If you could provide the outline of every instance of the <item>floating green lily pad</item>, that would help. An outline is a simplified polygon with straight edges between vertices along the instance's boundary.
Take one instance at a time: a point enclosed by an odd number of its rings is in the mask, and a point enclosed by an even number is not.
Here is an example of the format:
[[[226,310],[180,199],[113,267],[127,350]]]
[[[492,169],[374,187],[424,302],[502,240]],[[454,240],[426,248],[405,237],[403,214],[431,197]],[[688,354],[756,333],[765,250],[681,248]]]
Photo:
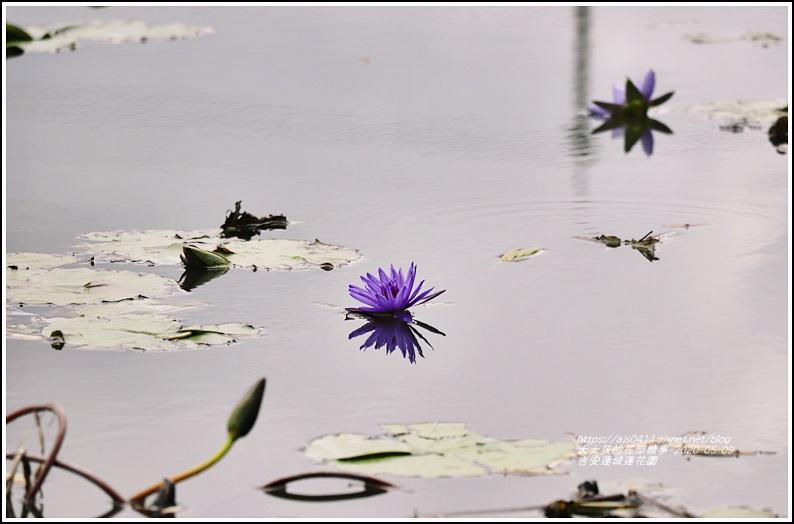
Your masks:
[[[6,267],[14,269],[49,269],[79,262],[76,257],[69,255],[56,255],[37,253],[27,253],[16,253],[8,254],[6,258]]]
[[[232,263],[244,266],[255,266],[260,269],[304,269],[323,266],[330,264],[336,267],[345,265],[362,257],[358,251],[333,245],[325,244],[317,240],[310,242],[302,240],[274,239],[263,239],[259,240],[224,242],[221,246],[225,249],[224,254]]]
[[[315,440],[308,445],[305,452],[308,457],[346,471],[365,474],[384,473],[404,476],[428,478],[481,476],[493,473],[544,474],[561,473],[551,468],[557,463],[575,456],[575,445],[571,442],[552,442],[536,439],[529,439],[513,441],[502,440],[473,433],[462,423],[432,423],[405,426],[389,424],[381,426],[389,435],[370,437],[358,434],[329,435]]]
[[[342,460],[365,459],[375,456],[396,455],[406,455],[411,453],[411,447],[406,443],[392,440],[372,438],[361,434],[341,434],[337,435],[329,435],[313,441],[306,449],[306,456],[316,461],[333,460]]]
[[[504,261],[517,262],[525,260],[542,252],[546,250],[539,248],[518,248],[509,251],[501,255],[500,259]]]
[[[723,122],[739,122],[743,125],[752,124],[770,124],[776,122],[780,116],[787,114],[788,101],[784,100],[756,100],[754,101],[724,101],[690,107],[688,111],[702,117]]]
[[[454,437],[464,437],[469,434],[467,423],[433,423],[423,423],[410,425],[409,427],[418,437],[428,439],[438,439]],[[382,425],[381,427],[388,430],[389,425]]]
[[[105,302],[97,304],[82,305],[76,310],[80,315],[100,317],[133,313],[148,313],[171,314],[175,312],[190,309],[204,305],[204,304],[192,302],[188,303],[169,303],[154,299],[142,299],[138,300],[127,300],[116,302]]]
[[[743,506],[735,506],[711,510],[700,516],[703,518],[712,518],[716,519],[721,518],[776,518],[779,516],[767,510],[759,510]]]
[[[197,231],[163,230],[97,232],[85,234],[82,238],[88,242],[75,246],[78,252],[93,255],[97,261],[112,262],[144,263],[154,265],[178,265],[183,251],[183,246],[187,245],[220,255],[235,265],[265,269],[305,269],[313,267],[324,267],[329,264],[335,267],[345,265],[361,257],[358,251],[316,241],[310,242],[302,240],[276,239],[261,239],[248,241],[232,239],[222,239],[220,229]]]
[[[87,347],[150,350],[169,350],[229,344],[236,341],[237,337],[249,337],[261,335],[262,330],[253,326],[241,324],[226,324],[214,326],[182,326],[178,320],[167,315],[156,313],[123,313],[104,316],[83,315],[78,317],[54,320],[40,332],[46,338],[51,338],[53,332],[59,332],[63,343],[68,346],[83,346]]]
[[[179,265],[183,246],[189,244],[208,251],[214,250],[220,240],[220,228],[213,229],[195,231],[173,230],[120,231],[93,232],[84,234],[81,238],[88,242],[74,246],[75,251],[94,256],[96,261],[103,262],[143,263],[151,265]],[[216,243],[212,243],[209,239],[215,239]]]
[[[39,27],[25,27],[26,32],[34,39],[30,42],[22,42],[20,46],[27,52],[35,52],[54,53],[62,50],[75,49],[80,42],[89,41],[116,44],[131,42],[138,42],[143,43],[156,40],[178,40],[192,38],[215,32],[211,27],[188,26],[180,23],[175,23],[159,25],[150,25],[140,21],[107,20],[63,25],[58,27],[45,28]]]
[[[28,305],[53,305],[92,304],[142,298],[161,297],[181,292],[177,283],[173,280],[152,274],[140,274],[129,271],[102,270],[90,268],[56,268],[52,269],[6,270],[6,281],[7,299],[12,303]]]
[[[705,33],[701,33],[685,35],[684,39],[696,44],[715,44],[736,42],[743,41],[748,41],[764,47],[769,47],[772,45],[776,45],[784,41],[784,37],[771,33],[749,32],[740,36],[732,37],[722,37],[709,35]]]

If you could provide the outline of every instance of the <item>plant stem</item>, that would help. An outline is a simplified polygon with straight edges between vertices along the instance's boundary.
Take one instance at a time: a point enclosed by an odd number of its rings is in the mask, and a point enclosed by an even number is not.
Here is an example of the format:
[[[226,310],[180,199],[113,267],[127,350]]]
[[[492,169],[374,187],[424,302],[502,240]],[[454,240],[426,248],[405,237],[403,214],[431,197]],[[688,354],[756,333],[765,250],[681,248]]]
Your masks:
[[[209,468],[223,458],[230,449],[234,441],[231,435],[229,435],[225,444],[212,458],[202,464],[167,480],[175,484],[198,474]],[[129,503],[140,503],[148,496],[160,490],[166,483],[162,481],[138,493],[129,499]]]

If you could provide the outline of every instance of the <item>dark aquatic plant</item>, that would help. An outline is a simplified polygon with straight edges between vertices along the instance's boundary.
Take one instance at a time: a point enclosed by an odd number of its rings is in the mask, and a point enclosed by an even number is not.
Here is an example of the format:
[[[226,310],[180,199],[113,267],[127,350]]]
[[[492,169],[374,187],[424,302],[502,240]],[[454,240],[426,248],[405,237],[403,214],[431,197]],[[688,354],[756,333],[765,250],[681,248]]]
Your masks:
[[[601,118],[610,118],[619,117],[629,119],[646,118],[648,109],[662,104],[671,98],[675,92],[667,93],[655,99],[651,99],[655,86],[655,74],[653,70],[649,70],[644,79],[640,89],[630,79],[626,80],[625,89],[618,85],[613,85],[613,103],[594,101],[595,106],[590,108],[590,115]]]
[[[346,308],[349,312],[371,314],[388,314],[393,315],[402,313],[412,306],[422,304],[442,294],[445,290],[433,293],[433,288],[422,292],[423,279],[414,289],[417,269],[413,261],[406,275],[401,268],[398,272],[392,264],[389,274],[379,268],[377,277],[369,273],[359,278],[366,284],[363,288],[353,285],[349,285],[349,292],[352,297],[367,305],[360,308]]]

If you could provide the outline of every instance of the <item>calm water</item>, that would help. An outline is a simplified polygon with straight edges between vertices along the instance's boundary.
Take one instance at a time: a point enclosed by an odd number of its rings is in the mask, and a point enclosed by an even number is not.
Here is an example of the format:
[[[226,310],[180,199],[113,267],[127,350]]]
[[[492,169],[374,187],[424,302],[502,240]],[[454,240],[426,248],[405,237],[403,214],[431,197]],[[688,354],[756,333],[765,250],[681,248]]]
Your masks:
[[[672,501],[698,512],[729,505],[746,505],[788,514],[788,346],[789,156],[777,155],[761,129],[731,135],[685,109],[718,100],[779,99],[787,95],[788,42],[767,49],[746,41],[696,46],[682,36],[697,33],[733,37],[753,30],[787,37],[787,8],[594,8],[577,19],[575,8],[11,8],[7,19],[22,26],[116,18],[214,27],[215,34],[184,41],[117,45],[86,43],[75,53],[31,54],[7,62],[6,252],[66,253],[81,233],[96,230],[217,227],[237,199],[253,214],[283,213],[298,224],[264,237],[318,239],[359,249],[365,258],[335,271],[262,272],[235,270],[191,293],[209,306],[189,313],[188,323],[246,322],[265,327],[268,335],[226,347],[164,354],[51,348],[45,342],[6,340],[6,409],[55,401],[68,412],[69,434],[59,458],[99,475],[124,496],[203,461],[222,445],[230,408],[259,376],[269,379],[265,401],[255,429],[216,468],[178,487],[184,517],[404,517],[448,511],[538,505],[570,496],[583,480],[598,479],[604,491],[624,491],[629,482],[663,483]],[[379,433],[377,424],[464,420],[478,433],[504,438],[565,439],[566,431],[586,435],[634,434],[679,435],[695,429],[730,437],[742,449],[777,451],[777,455],[726,459],[664,457],[652,468],[566,465],[566,476],[422,480],[383,476],[406,490],[369,499],[320,504],[275,499],[255,489],[279,477],[324,469],[303,456],[302,446],[323,434],[346,432]],[[344,322],[342,308],[354,305],[346,290],[364,272],[413,261],[430,284],[447,290],[435,306],[415,310],[417,317],[445,332],[415,365],[347,338],[360,322]],[[656,137],[655,154],[623,153],[622,141],[588,133],[598,124],[578,118],[589,99],[610,100],[612,82],[641,78],[651,66],[657,73],[657,93],[677,91],[659,116],[676,134]],[[109,508],[95,489],[56,471],[45,486],[45,516],[96,516]],[[650,263],[628,247],[614,250],[573,237],[604,234],[637,239],[649,231],[678,233],[655,251],[660,260]],[[549,252],[521,264],[500,263],[497,255],[520,246],[541,246]],[[6,449],[12,448],[20,431],[13,426]],[[155,268],[176,279],[181,269]],[[686,231],[665,226],[702,223]]]

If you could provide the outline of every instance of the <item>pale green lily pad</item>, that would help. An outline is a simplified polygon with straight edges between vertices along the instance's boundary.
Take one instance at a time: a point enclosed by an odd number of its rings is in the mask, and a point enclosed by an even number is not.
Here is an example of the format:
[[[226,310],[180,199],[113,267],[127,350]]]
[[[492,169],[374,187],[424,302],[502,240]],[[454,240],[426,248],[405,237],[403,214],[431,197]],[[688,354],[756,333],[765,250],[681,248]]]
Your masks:
[[[406,426],[397,424],[380,424],[379,427],[388,433],[394,436],[405,434],[409,432],[409,430]]]
[[[6,267],[9,268],[13,266],[19,269],[49,269],[79,262],[76,257],[69,255],[56,255],[37,253],[27,253],[16,253],[8,254],[6,258]]]
[[[453,452],[457,454],[471,447],[481,446],[497,440],[474,433],[469,433],[455,437],[437,438],[439,439],[421,437],[415,433],[410,433],[401,437],[402,440],[413,448],[414,452],[443,454]]]
[[[97,232],[86,233],[80,237],[88,242],[74,246],[76,251],[94,256],[97,262],[106,262],[144,263],[152,265],[177,265],[181,262],[182,248],[185,244],[193,245],[212,252],[220,241],[221,228],[195,231],[175,230],[115,231]],[[214,244],[211,239],[215,240]]]
[[[35,52],[54,53],[63,50],[75,49],[80,42],[89,41],[116,44],[131,42],[136,42],[140,43],[157,40],[172,40],[193,38],[214,32],[212,27],[189,26],[179,23],[175,23],[159,25],[150,25],[141,21],[108,20],[85,23],[71,23],[49,28],[35,27],[24,28],[35,41],[17,44],[27,52]]]
[[[190,245],[206,251],[218,253],[235,265],[263,269],[305,269],[313,267],[339,267],[362,257],[358,251],[316,241],[310,242],[302,240],[278,239],[237,240],[220,238],[221,229],[199,231],[162,230],[94,232],[82,236],[88,242],[75,246],[76,251],[94,256],[97,261],[112,262],[145,263],[155,265],[176,265],[181,263],[182,245]]]
[[[743,506],[737,506],[735,507],[727,507],[709,511],[700,516],[704,518],[776,518],[779,516],[767,510],[759,510]]]
[[[709,35],[705,33],[689,34],[684,36],[684,39],[696,44],[717,44],[744,41],[748,41],[764,47],[769,47],[780,43],[785,40],[784,37],[771,33],[749,32],[740,36],[730,37]]]
[[[522,261],[539,254],[545,250],[541,248],[525,248],[520,248],[514,249],[500,255],[500,259],[504,261],[514,262],[518,262]]]
[[[363,434],[341,434],[337,435],[328,435],[315,440],[305,450],[307,457],[317,461],[336,460],[345,460],[368,457],[411,453],[411,447],[404,443],[383,439],[373,439]]]
[[[466,423],[423,423],[410,425],[410,429],[414,431],[419,437],[429,439],[437,439],[455,437],[463,437],[470,433]]]
[[[221,246],[229,251],[223,251],[225,257],[229,259],[232,263],[244,266],[255,266],[261,269],[304,269],[312,267],[318,267],[328,264],[337,267],[345,265],[362,257],[358,251],[333,245],[325,244],[317,240],[310,242],[302,240],[274,239],[260,239],[261,240],[225,242]]]
[[[108,302],[81,306],[76,310],[80,315],[87,316],[105,317],[115,315],[131,313],[151,313],[168,314],[205,305],[200,303],[193,302],[185,303],[169,303],[151,299],[141,299],[139,300],[128,300],[117,302]]]
[[[144,350],[169,350],[198,347],[202,345],[223,345],[235,342],[238,337],[261,335],[262,330],[253,326],[238,324],[227,324],[216,326],[196,326],[182,327],[178,320],[167,315],[155,313],[126,313],[106,316],[81,316],[53,321],[40,332],[47,339],[55,331],[61,331],[66,346],[81,346],[97,348],[135,349]]]
[[[551,442],[535,439],[508,441],[480,435],[469,431],[464,423],[431,423],[427,424],[405,425],[389,424],[381,426],[389,435],[370,437],[358,434],[331,435],[319,438],[309,444],[305,450],[307,457],[346,471],[365,474],[389,474],[426,478],[482,476],[492,473],[544,474],[561,472],[552,469],[553,465],[576,456],[574,442]]]
[[[456,456],[482,465],[494,472],[528,474],[545,474],[552,465],[564,459],[573,450],[570,442],[552,442],[536,439],[528,439],[517,441],[501,441],[489,442],[482,445],[462,450]]]
[[[346,463],[339,468],[348,472],[368,475],[381,474],[389,474],[407,477],[416,477],[430,479],[448,477],[469,477],[484,476],[488,474],[488,470],[469,461],[450,455],[426,454],[428,455],[411,455],[392,457],[362,462]]]
[[[142,298],[162,297],[182,292],[175,281],[153,274],[140,274],[129,271],[102,270],[89,268],[55,268],[48,270],[39,269],[21,270],[6,269],[6,281],[7,299],[12,303],[31,305],[55,305],[92,304]]]
[[[756,100],[754,101],[724,101],[690,107],[688,111],[704,118],[725,122],[740,122],[762,124],[774,123],[781,116],[787,113],[786,109],[788,105],[787,100]]]

